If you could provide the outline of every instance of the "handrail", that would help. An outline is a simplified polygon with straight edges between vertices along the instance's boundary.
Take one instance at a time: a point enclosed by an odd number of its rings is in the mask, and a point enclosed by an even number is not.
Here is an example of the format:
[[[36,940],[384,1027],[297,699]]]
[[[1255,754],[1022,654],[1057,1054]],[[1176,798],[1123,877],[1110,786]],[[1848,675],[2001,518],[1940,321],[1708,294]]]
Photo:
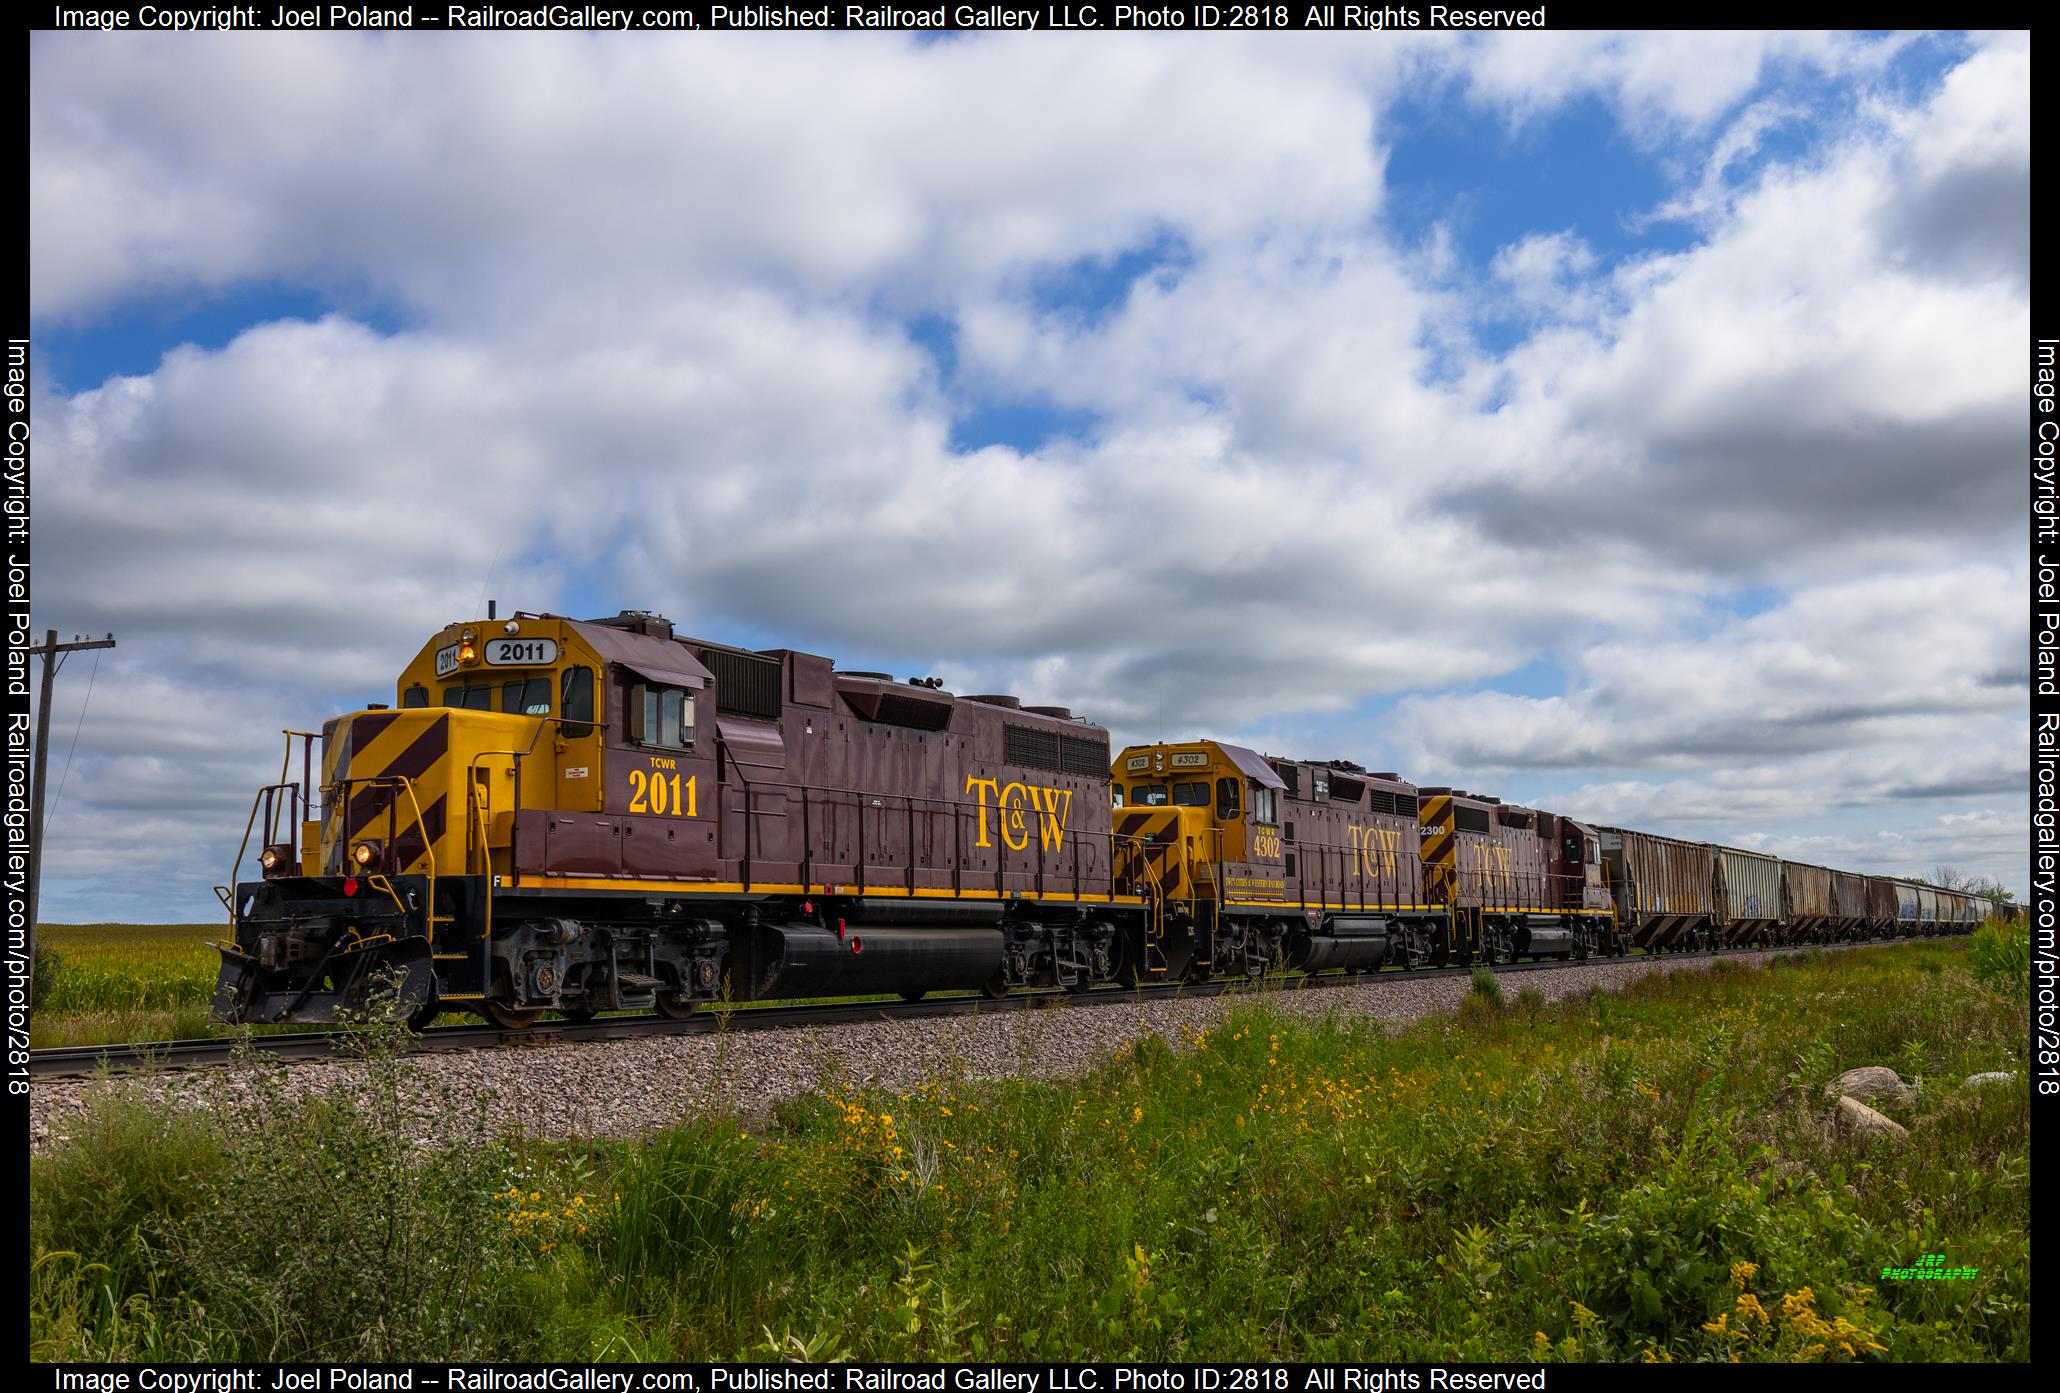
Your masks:
[[[325,792],[336,790],[336,796],[330,800],[330,806],[347,814],[350,790],[356,786],[396,788],[406,793],[413,815],[411,827],[421,832],[424,846],[423,855],[428,861],[425,934],[433,946],[435,940],[436,884],[440,874],[434,841],[429,834],[414,787],[414,780],[407,775],[388,774],[341,778],[325,788]],[[386,848],[389,854],[397,856],[399,830],[396,825],[397,800],[388,799],[388,836]],[[347,836],[338,836],[340,846]],[[397,865],[391,874],[400,873]]]

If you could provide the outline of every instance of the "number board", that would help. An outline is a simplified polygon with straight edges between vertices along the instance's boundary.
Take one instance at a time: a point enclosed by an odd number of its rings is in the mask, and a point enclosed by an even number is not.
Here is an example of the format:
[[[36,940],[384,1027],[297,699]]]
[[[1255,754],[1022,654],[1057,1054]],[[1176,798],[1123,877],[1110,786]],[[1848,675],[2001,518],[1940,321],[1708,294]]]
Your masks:
[[[543,638],[530,639],[500,638],[488,641],[485,646],[485,660],[488,665],[498,666],[519,665],[541,665],[553,663],[559,654],[555,640]]]
[[[1135,755],[1128,758],[1126,762],[1126,769],[1131,772],[1140,772],[1148,769],[1150,762],[1149,755]]]
[[[1210,763],[1210,756],[1202,752],[1180,752],[1170,755],[1170,766],[1176,768],[1207,768]]]
[[[440,677],[448,675],[457,669],[460,645],[453,644],[437,651],[435,658],[435,676]]]

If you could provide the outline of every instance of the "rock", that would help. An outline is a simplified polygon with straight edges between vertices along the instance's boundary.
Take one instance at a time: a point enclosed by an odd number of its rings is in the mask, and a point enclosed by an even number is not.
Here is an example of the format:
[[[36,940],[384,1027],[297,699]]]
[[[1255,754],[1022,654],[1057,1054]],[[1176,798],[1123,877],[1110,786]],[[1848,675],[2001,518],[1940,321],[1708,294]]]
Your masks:
[[[1870,1066],[1848,1070],[1827,1088],[1827,1093],[1861,1100],[1884,1098],[1891,1102],[1904,1103],[1915,1097],[1914,1090],[1891,1069],[1877,1066]]]
[[[1872,1138],[1884,1137],[1904,1141],[1910,1136],[1906,1128],[1864,1104],[1850,1097],[1839,1097],[1836,1109],[1836,1120],[1839,1125],[1863,1137]]]
[[[1963,1085],[1968,1087],[1998,1083],[2007,1084],[2014,1081],[2014,1074],[2010,1072],[1983,1072],[1970,1075],[1964,1080]]]

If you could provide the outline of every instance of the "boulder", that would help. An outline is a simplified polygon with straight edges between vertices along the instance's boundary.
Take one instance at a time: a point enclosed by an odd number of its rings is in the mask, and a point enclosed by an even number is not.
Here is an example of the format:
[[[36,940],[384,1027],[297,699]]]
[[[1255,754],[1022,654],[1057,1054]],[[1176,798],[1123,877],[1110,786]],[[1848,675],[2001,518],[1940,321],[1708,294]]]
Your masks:
[[[1884,1099],[1894,1103],[1906,1103],[1915,1097],[1914,1090],[1891,1069],[1878,1066],[1869,1066],[1846,1071],[1827,1089],[1827,1093],[1863,1100]]]
[[[1840,1126],[1865,1138],[1890,1138],[1898,1141],[1907,1139],[1909,1134],[1906,1128],[1853,1098],[1843,1096],[1837,1101],[1836,1120]]]
[[[1962,1084],[1969,1087],[1992,1084],[2008,1084],[2014,1081],[2014,1074],[2010,1072],[1984,1072],[1969,1075]]]

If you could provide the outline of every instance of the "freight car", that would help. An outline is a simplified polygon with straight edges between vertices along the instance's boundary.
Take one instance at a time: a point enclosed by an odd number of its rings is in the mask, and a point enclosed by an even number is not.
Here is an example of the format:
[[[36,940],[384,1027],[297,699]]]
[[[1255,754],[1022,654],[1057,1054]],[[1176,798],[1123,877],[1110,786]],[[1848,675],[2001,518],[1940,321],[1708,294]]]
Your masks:
[[[1777,941],[1784,924],[1784,905],[1782,887],[1782,863],[1776,858],[1762,854],[1717,846],[1714,850],[1716,920],[1720,942],[1729,945],[1762,945]]]
[[[1712,846],[1611,827],[1603,830],[1601,844],[1604,868],[1616,902],[1619,921],[1633,944],[1650,951],[1712,947],[1717,937],[1716,853]]]
[[[666,619],[640,610],[590,621],[489,609],[487,620],[449,625],[425,644],[397,679],[394,699],[291,733],[278,780],[258,792],[223,901],[231,919],[213,1009],[228,1022],[324,1021],[361,1013],[385,993],[415,1022],[460,1009],[520,1028],[550,1009],[575,1018],[621,1008],[684,1016],[706,1000],[1055,987],[1078,991],[1103,983],[1566,958],[1853,932],[1857,905],[1870,932],[1938,931],[1966,922],[1966,898],[1615,828],[1335,761],[1290,761],[1212,739],[1132,747],[1111,758],[1108,731],[1064,710],[999,695],[952,696],[936,680],[837,670],[827,657],[782,648],[756,652],[675,634]]]

